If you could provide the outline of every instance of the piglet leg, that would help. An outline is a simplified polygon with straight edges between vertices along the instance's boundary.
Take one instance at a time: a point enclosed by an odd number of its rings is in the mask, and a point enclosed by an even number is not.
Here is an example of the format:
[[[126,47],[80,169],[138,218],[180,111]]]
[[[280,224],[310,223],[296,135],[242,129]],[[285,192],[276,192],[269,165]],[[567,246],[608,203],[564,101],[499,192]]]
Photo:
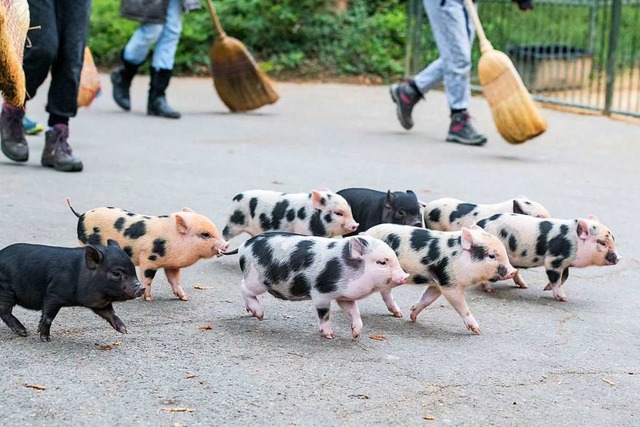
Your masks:
[[[403,314],[398,306],[395,301],[392,295],[391,290],[381,291],[380,294],[388,309],[394,316],[399,318],[403,317]]]
[[[23,337],[28,335],[27,331],[23,324],[12,314],[12,309],[16,302],[14,297],[9,294],[3,293],[0,297],[0,317],[14,332]]]
[[[147,301],[153,301],[151,290],[151,284],[156,273],[156,269],[149,268],[143,269],[141,265],[141,270],[143,273],[142,283],[145,288],[144,295],[144,299]]]
[[[555,299],[565,302],[568,301],[564,293],[562,292],[561,287],[564,282],[568,276],[568,268],[561,273],[556,270],[550,269],[546,271],[549,281],[547,285],[543,290],[552,290]]]
[[[316,308],[319,320],[319,331],[325,338],[332,339],[334,338],[334,333],[331,326],[330,317],[330,306],[331,300],[322,300],[318,301],[313,301]]]
[[[519,270],[518,270],[515,275],[513,279],[516,285],[524,289],[528,288],[528,286],[524,280],[523,280]]]
[[[495,288],[489,283],[491,282],[483,282],[482,285],[483,290],[488,293],[492,293],[495,292]]]
[[[126,328],[124,324],[120,318],[116,315],[112,304],[108,304],[108,305],[100,309],[91,308],[95,313],[104,319],[117,331],[124,334],[128,333]]]
[[[40,336],[41,341],[46,342],[50,342],[50,327],[54,319],[58,313],[61,307],[57,302],[52,301],[45,299],[43,306],[42,314],[38,329]]]
[[[358,341],[360,338],[361,332],[363,325],[361,318],[357,301],[347,300],[337,300],[339,306],[347,313],[351,320],[352,335],[354,340]]]
[[[481,333],[479,326],[469,309],[463,292],[463,287],[459,286],[452,289],[443,290],[443,294],[447,300],[454,308],[463,319],[465,324],[468,329],[477,334]]]
[[[420,312],[425,308],[431,304],[440,296],[442,292],[440,286],[432,285],[427,287],[419,301],[411,307],[410,317],[411,321],[415,323]]]
[[[246,311],[259,320],[263,320],[264,316],[263,310],[256,296],[266,292],[266,288],[262,285],[245,277],[241,282],[241,290],[243,298],[245,302]]]
[[[165,269],[165,274],[168,280],[172,287],[173,293],[181,300],[186,301],[190,300],[180,285],[180,269]]]

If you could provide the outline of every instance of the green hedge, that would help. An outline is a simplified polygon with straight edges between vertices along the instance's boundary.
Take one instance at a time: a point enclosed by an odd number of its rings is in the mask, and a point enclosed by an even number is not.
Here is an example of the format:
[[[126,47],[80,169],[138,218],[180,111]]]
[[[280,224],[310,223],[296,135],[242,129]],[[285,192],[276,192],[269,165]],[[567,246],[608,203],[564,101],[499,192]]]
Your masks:
[[[368,75],[396,78],[402,75],[403,71],[406,25],[406,0],[351,0],[347,12],[336,12],[333,7],[335,0],[216,0],[215,4],[226,32],[242,41],[266,70],[273,76]],[[93,0],[89,45],[99,66],[106,68],[117,63],[120,52],[138,24],[119,17],[119,0]],[[203,8],[185,16],[183,33],[176,58],[176,73],[208,75],[208,51],[214,37],[211,19],[203,2]]]

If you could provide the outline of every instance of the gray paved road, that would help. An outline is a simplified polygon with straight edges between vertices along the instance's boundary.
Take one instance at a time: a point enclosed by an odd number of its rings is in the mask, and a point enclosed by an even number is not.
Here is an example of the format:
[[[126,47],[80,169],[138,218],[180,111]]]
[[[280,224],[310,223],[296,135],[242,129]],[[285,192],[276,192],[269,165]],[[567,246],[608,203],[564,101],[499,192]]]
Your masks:
[[[15,336],[4,324],[0,324],[0,380],[3,390],[0,406],[5,425],[243,425],[252,423],[287,425],[639,425],[640,388],[640,328],[639,181],[638,162],[640,127],[600,118],[545,111],[551,126],[546,136],[521,146],[509,146],[498,138],[483,99],[472,100],[477,123],[491,138],[486,148],[467,148],[441,142],[448,126],[443,93],[431,93],[415,113],[417,125],[411,133],[399,129],[386,88],[309,84],[280,84],[281,103],[252,114],[228,115],[207,80],[179,79],[170,87],[170,101],[185,114],[179,122],[144,116],[146,79],[135,81],[133,113],[119,112],[111,100],[107,77],[103,76],[106,93],[72,123],[73,148],[85,161],[85,173],[59,174],[39,167],[42,137],[29,138],[32,158],[26,166],[0,159],[0,246],[19,241],[74,246],[76,221],[63,200],[70,195],[78,211],[108,204],[147,214],[166,214],[187,206],[209,216],[222,228],[231,197],[241,190],[257,188],[291,191],[355,186],[416,190],[424,201],[444,196],[491,203],[522,194],[543,203],[557,217],[572,218],[594,213],[613,230],[624,260],[616,267],[574,270],[564,289],[570,301],[562,304],[541,290],[547,281],[541,269],[524,273],[532,288],[520,291],[504,281],[493,296],[474,289],[468,293],[468,302],[483,331],[479,337],[467,332],[459,316],[441,299],[423,313],[417,324],[391,317],[377,295],[360,302],[365,338],[353,344],[345,314],[334,308],[335,341],[327,341],[316,333],[316,313],[309,302],[286,303],[267,295],[261,300],[267,314],[263,323],[245,315],[238,287],[239,269],[234,258],[203,261],[183,271],[183,286],[192,301],[176,301],[165,278],[159,274],[154,285],[155,302],[131,301],[115,306],[131,333],[122,337],[86,308],[64,308],[52,326],[53,343],[41,344],[35,333],[39,313],[16,308],[15,312],[32,333],[27,339]],[[407,286],[394,292],[404,315],[423,289]],[[43,92],[30,105],[31,116],[45,121]],[[165,412],[164,408],[194,408],[190,413]],[[111,350],[99,351],[95,346],[116,343]],[[369,339],[372,334],[386,335],[385,342]],[[47,390],[28,389],[24,384],[43,385]],[[211,289],[194,290],[196,283]]]

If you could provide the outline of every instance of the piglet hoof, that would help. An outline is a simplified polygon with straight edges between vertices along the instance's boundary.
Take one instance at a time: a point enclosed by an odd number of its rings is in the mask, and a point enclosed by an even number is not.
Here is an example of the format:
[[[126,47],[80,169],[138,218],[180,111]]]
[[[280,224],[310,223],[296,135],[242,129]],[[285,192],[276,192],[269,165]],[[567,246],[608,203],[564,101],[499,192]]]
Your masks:
[[[185,301],[189,301],[189,297],[185,294],[181,294],[183,295],[177,295],[180,300]]]
[[[517,286],[522,289],[527,289],[530,287],[524,282],[520,282],[522,283],[517,283]]]
[[[468,330],[472,331],[474,333],[479,335],[480,333],[480,329],[478,325],[476,324],[477,325],[468,324],[467,326]]]
[[[258,310],[249,309],[251,308],[246,308],[246,311],[254,317],[255,317],[259,320],[262,321],[264,317],[264,314],[261,312],[256,311]]]
[[[320,334],[322,334],[325,338],[330,339],[334,339],[334,334],[333,330],[330,329],[325,331],[326,330],[320,329]]]
[[[149,296],[145,296],[144,299],[144,300],[148,302],[152,302],[153,301],[153,297]]]
[[[48,335],[40,335],[40,340],[43,342],[50,342],[51,340],[50,336]]]
[[[555,293],[554,291],[554,298],[560,301],[564,302],[568,302],[568,300],[566,296],[562,293]]]
[[[548,283],[543,290],[546,291],[552,290],[553,288],[551,284],[552,283]]]
[[[359,329],[352,329],[352,336],[354,341],[360,341],[361,335],[361,330]]]
[[[124,324],[119,324],[121,325],[117,325],[113,328],[118,332],[124,334],[128,334],[128,332]]]
[[[394,317],[398,318],[402,318],[403,317],[403,313],[400,311],[396,311],[398,312],[393,312]]]
[[[28,336],[28,332],[25,328],[24,330],[19,330],[15,331],[19,336],[26,337]]]
[[[482,286],[483,290],[488,293],[493,293],[495,292],[495,288],[494,288],[488,283],[483,283]]]
[[[418,313],[416,313],[416,309],[415,306],[412,306],[410,310],[410,318],[411,322],[416,323],[418,315]]]

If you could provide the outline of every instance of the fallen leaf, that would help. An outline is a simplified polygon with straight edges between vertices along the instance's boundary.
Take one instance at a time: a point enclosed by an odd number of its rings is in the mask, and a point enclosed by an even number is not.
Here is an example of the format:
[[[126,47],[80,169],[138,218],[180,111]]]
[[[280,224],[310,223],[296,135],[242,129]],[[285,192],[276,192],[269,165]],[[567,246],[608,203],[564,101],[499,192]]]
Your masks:
[[[366,400],[370,398],[366,395],[360,394],[357,395],[349,395],[349,397],[353,397],[357,398],[361,400]]]
[[[46,390],[46,387],[44,386],[33,384],[29,384],[25,383],[24,386],[28,388],[32,388],[38,390]]]
[[[605,378],[602,378],[602,382],[603,381],[611,386],[615,386],[616,385],[615,382],[612,381]]]
[[[104,345],[99,345],[95,348],[98,350],[111,350],[114,348],[109,344],[102,344]]]
[[[192,374],[188,374],[190,375],[186,375],[185,378],[186,379],[191,379],[196,377],[198,375]]]
[[[201,290],[208,290],[213,288],[211,287],[203,286],[199,284],[195,284],[197,285],[194,285],[194,289]]]
[[[277,185],[283,185],[284,183],[280,181],[276,180],[272,180],[272,182],[270,183]]]
[[[387,336],[383,335],[371,335],[369,338],[374,340],[381,341],[387,340]]]
[[[175,408],[159,408],[162,410],[168,412],[195,412],[195,409],[190,408],[186,407],[179,407]]]
[[[210,325],[209,324],[201,326],[200,325],[199,329],[204,331],[205,330],[211,330],[214,328]]]
[[[424,416],[423,419],[426,420],[435,420],[435,417],[431,416]]]

